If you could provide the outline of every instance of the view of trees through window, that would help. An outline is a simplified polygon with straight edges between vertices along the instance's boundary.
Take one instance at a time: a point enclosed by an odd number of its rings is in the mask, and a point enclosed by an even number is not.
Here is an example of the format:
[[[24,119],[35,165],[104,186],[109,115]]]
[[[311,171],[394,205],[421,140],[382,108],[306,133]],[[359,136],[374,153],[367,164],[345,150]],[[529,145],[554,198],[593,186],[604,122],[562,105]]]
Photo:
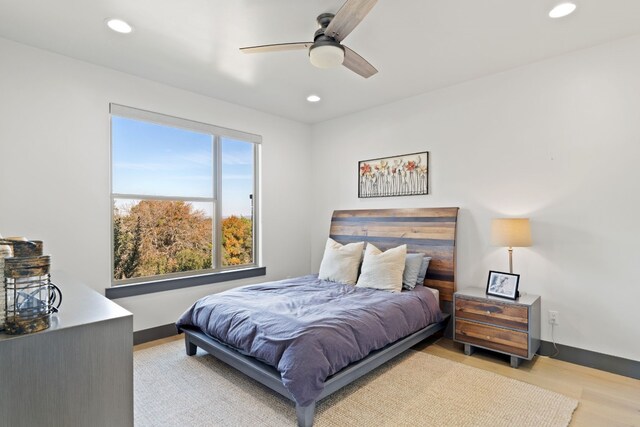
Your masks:
[[[117,281],[183,272],[211,270],[254,264],[254,143],[234,140],[205,133],[116,116],[112,117],[113,280]],[[220,172],[219,192],[216,182],[218,168]]]

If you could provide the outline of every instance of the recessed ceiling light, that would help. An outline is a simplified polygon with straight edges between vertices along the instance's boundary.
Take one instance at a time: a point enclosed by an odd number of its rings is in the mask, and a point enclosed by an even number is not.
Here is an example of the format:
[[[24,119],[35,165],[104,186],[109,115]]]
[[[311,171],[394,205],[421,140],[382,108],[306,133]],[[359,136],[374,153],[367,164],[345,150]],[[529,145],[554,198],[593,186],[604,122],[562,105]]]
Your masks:
[[[570,2],[567,2],[556,5],[549,13],[549,17],[554,18],[559,18],[564,17],[574,12],[576,8],[575,4]]]
[[[126,34],[131,33],[133,29],[131,25],[130,25],[126,22],[120,19],[108,19],[106,22],[107,26],[112,30],[116,32]]]
[[[318,102],[322,99],[317,95],[310,95],[307,97],[307,101],[313,103]]]

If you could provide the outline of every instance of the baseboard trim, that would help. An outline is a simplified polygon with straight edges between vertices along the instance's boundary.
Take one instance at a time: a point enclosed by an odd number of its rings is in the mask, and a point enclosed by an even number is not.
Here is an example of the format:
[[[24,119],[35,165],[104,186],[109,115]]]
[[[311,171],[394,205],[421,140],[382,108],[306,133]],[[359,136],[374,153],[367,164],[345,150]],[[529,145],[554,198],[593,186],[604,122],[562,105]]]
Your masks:
[[[556,344],[560,354],[552,358],[579,365],[601,370],[612,373],[636,379],[640,379],[640,361],[636,361],[619,357],[591,351],[561,344]],[[140,344],[177,335],[178,333],[174,323],[168,324],[134,332],[133,337],[134,345]],[[553,342],[541,341],[541,345],[538,351],[539,355],[551,357],[555,352]],[[446,330],[444,334],[446,337]]]
[[[636,379],[640,379],[640,361],[636,361],[606,354],[591,351],[561,344],[556,344],[559,351],[558,355],[552,358],[572,363]],[[552,342],[542,341],[538,354],[551,357],[556,352]]]
[[[136,331],[133,334],[133,341],[134,345],[142,344],[148,342],[177,335],[178,334],[177,329],[175,323],[172,323],[164,325],[147,329]]]

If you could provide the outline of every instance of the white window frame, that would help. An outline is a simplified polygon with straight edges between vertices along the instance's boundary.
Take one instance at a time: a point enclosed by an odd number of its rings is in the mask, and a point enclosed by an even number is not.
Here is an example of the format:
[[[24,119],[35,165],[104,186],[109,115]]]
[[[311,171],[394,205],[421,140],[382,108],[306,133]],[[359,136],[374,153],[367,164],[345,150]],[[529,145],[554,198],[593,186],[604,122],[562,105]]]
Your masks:
[[[179,278],[189,278],[234,271],[255,269],[261,265],[259,238],[259,223],[260,199],[259,194],[260,156],[262,137],[258,135],[176,117],[111,103],[110,108],[110,207],[111,211],[110,216],[110,279],[112,287],[134,284],[143,284],[169,280]],[[213,250],[212,269],[207,269],[117,280],[114,278],[114,236],[113,229],[115,199],[146,200],[164,200],[194,202],[209,202],[213,204],[212,239]],[[167,196],[113,193],[113,149],[112,120],[114,116],[157,124],[211,135],[213,148],[212,152],[213,172],[212,183],[213,197],[195,197]],[[222,266],[222,155],[222,138],[228,138],[254,144],[253,154],[254,158],[253,172],[254,176],[252,202],[252,239],[253,263],[234,266]],[[251,274],[246,277],[256,275]]]

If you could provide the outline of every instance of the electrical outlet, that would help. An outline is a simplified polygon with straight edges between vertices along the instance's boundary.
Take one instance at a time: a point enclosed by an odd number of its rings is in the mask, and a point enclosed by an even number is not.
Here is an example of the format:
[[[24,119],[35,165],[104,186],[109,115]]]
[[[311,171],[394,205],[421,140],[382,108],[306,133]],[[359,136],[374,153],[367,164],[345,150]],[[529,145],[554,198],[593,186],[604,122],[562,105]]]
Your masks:
[[[557,311],[549,310],[548,314],[549,314],[548,320],[549,318],[549,324],[556,325],[556,326],[559,325],[559,312]]]

